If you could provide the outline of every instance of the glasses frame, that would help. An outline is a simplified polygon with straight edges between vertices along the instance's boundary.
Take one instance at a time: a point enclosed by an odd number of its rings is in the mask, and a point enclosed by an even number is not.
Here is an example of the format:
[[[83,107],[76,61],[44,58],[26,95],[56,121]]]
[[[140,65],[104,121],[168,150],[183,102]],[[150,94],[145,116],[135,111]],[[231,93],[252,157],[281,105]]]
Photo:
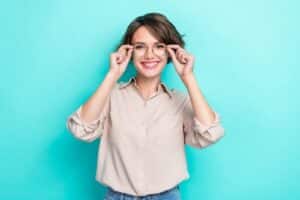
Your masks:
[[[133,54],[138,57],[140,57],[144,56],[149,49],[150,47],[144,43],[138,42],[132,44],[133,48]],[[152,53],[159,57],[167,55],[167,44],[161,42],[157,42],[152,45],[151,50],[152,48]],[[159,45],[163,45],[163,49],[161,53],[156,52],[159,50],[156,49],[155,51],[155,47],[152,47],[155,46],[157,47]],[[137,49],[139,45],[144,46],[145,48],[144,50],[140,50],[144,52],[138,52],[139,50]]]

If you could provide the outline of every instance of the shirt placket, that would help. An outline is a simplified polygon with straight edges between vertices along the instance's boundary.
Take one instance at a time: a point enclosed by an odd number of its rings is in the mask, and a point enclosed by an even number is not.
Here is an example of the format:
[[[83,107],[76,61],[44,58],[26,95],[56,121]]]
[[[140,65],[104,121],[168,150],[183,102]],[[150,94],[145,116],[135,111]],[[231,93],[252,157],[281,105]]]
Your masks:
[[[148,141],[150,141],[148,137],[148,127],[150,116],[146,113],[149,113],[148,111],[149,107],[153,102],[153,98],[158,98],[158,95],[163,92],[161,87],[159,87],[157,91],[154,92],[151,96],[146,99],[145,99],[139,91],[138,89],[138,85],[134,83],[133,87],[134,87],[135,92],[137,92],[140,98],[143,102],[143,112],[146,114],[142,120],[141,118],[142,133],[141,138],[140,136],[141,142],[140,150],[143,151],[143,147],[145,147],[146,146]],[[145,179],[145,177],[144,170],[141,169],[144,169],[144,163],[142,159],[140,162],[140,167],[141,171],[139,173],[139,183],[140,187],[145,189],[147,186],[147,182]],[[135,197],[134,199],[138,200],[142,199],[142,197]]]
[[[145,99],[139,94],[141,98],[140,98],[143,102],[143,108],[141,108],[145,114],[141,120],[140,122],[141,128],[142,129],[140,137],[141,141],[141,145],[140,148],[142,154],[144,150],[144,148],[148,145],[149,139],[148,129],[149,119],[150,117],[148,113],[149,113],[149,109],[151,108],[151,103],[153,103],[153,98],[156,98],[158,94],[159,91],[157,91],[150,97],[146,99]],[[140,168],[138,169],[141,169],[139,177],[140,187],[144,188],[144,190],[147,186],[147,181],[143,170],[145,166],[144,167],[143,157],[141,156]],[[141,197],[135,197],[136,200],[140,200],[143,198]],[[138,89],[136,88],[135,88],[136,90]]]

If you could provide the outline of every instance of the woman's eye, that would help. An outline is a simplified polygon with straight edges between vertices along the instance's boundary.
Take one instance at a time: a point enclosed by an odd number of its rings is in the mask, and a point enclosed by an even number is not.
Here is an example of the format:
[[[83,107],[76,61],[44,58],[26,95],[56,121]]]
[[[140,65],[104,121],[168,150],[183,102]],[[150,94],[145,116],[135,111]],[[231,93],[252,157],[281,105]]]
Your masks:
[[[135,46],[135,49],[143,49],[145,47],[142,45],[139,45]]]
[[[162,48],[166,48],[165,47],[163,44],[159,44],[155,47],[160,49]]]

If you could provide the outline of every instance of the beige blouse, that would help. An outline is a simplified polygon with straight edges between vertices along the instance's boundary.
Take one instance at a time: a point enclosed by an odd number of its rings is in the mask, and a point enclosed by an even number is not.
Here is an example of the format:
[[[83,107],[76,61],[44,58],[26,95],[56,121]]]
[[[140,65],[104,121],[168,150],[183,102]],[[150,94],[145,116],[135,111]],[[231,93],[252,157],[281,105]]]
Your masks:
[[[81,109],[82,105],[73,113],[67,119],[67,127],[74,136],[82,141],[91,142],[100,137],[96,177],[97,181],[118,191],[136,196],[140,196],[162,192],[173,187],[189,177],[186,160],[184,145],[187,144],[193,147],[202,148],[209,146],[219,140],[224,134],[224,129],[221,125],[219,115],[215,112],[216,118],[214,122],[207,127],[195,118],[189,96],[177,91],[168,89],[162,81],[156,93],[146,100],[143,99],[137,88],[135,77],[132,77],[128,82],[116,83],[103,110],[99,118],[89,123],[83,123],[80,117]]]

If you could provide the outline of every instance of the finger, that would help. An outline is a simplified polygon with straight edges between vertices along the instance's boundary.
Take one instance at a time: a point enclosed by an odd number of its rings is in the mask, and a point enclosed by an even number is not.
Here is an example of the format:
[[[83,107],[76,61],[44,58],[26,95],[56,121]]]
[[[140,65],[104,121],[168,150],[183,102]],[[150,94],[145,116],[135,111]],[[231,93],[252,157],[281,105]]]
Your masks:
[[[114,57],[115,59],[117,64],[119,64],[123,62],[126,57],[126,54],[119,52],[115,52]]]
[[[126,55],[127,56],[131,57],[133,50],[133,48],[129,48]]]
[[[176,57],[175,53],[173,49],[171,47],[167,46],[167,51],[174,62],[174,59],[176,61],[177,60]]]
[[[168,49],[167,47],[167,50],[172,60],[173,64],[175,64],[175,66],[179,64],[180,64],[180,63],[177,56],[176,57],[176,53],[174,51],[174,49],[173,49],[169,47]]]
[[[111,62],[113,65],[117,64],[118,60],[117,62],[118,58],[117,60],[117,54],[116,53],[112,53],[110,57],[111,61]]]
[[[180,59],[181,63],[185,64],[186,62],[186,58],[182,53]]]
[[[132,55],[133,49],[129,49],[128,53],[127,51],[127,56],[125,58],[125,62],[129,62],[129,60],[130,60]]]
[[[184,62],[184,64],[188,63],[189,59],[189,56],[185,54],[182,54],[181,60],[183,64]]]
[[[176,44],[168,44],[170,45],[166,45],[169,47],[176,50],[182,49],[183,48]]]
[[[126,44],[122,45],[118,48],[121,49],[128,49],[133,48],[133,46],[129,44]]]
[[[188,56],[184,57],[184,61],[185,63],[183,64],[189,64],[194,62],[194,57],[190,55],[186,55]]]
[[[195,61],[195,57],[192,55],[191,54],[188,58],[188,60],[190,63],[194,63]]]
[[[178,51],[176,51],[176,55],[178,59],[181,59],[182,55],[182,51],[181,53],[178,49]]]
[[[122,45],[118,50],[120,52],[125,52],[129,50],[129,49],[133,49],[133,46],[128,44],[124,44],[126,45]]]
[[[123,62],[123,56],[117,55],[116,58],[116,63],[119,64]]]
[[[179,62],[182,63],[183,55],[183,53],[181,51],[177,50],[176,52],[176,56]]]
[[[180,57],[181,61],[186,63],[189,59],[190,61],[190,57],[191,57],[189,53],[184,49],[180,49],[182,50],[178,50],[178,54]]]
[[[123,61],[126,59],[129,54],[128,53],[129,50],[133,50],[133,47],[130,45],[123,45],[118,51],[122,56]]]

